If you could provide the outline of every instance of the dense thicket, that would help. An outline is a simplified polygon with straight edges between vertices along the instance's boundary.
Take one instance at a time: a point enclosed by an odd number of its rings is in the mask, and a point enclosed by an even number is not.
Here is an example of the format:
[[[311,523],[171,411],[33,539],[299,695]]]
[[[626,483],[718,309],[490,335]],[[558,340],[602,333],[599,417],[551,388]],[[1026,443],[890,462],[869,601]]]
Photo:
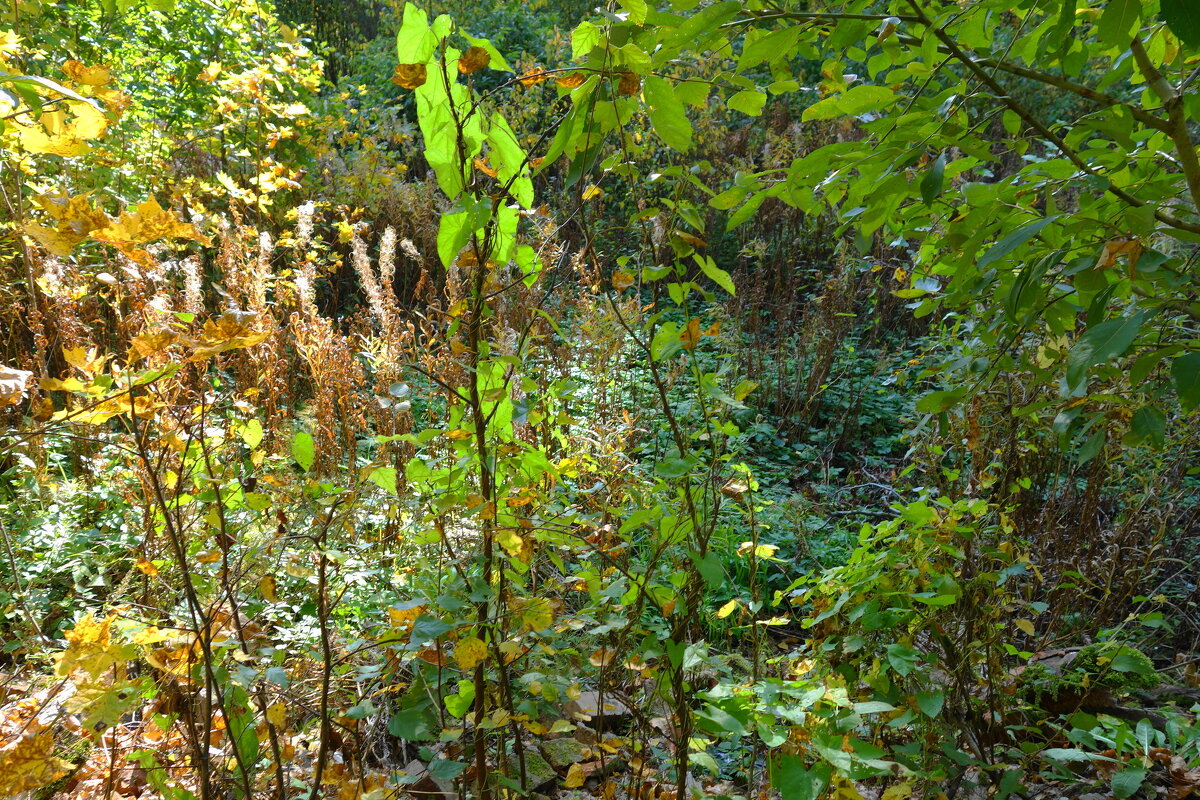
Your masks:
[[[919,796],[1186,798],[1200,787],[1197,590],[1200,186],[1200,26],[1185,0],[721,1],[370,2],[203,0],[20,1],[0,12],[0,760],[0,797],[142,798],[671,797],[896,800]]]

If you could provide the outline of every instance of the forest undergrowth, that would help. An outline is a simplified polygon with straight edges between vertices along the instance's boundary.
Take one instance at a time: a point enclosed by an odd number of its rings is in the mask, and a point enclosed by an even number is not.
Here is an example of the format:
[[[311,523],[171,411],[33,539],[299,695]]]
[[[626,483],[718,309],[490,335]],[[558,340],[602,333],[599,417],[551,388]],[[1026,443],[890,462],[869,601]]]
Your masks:
[[[1194,143],[1198,31],[1169,1],[1151,12],[1132,2],[916,3],[612,2],[595,9],[539,0],[524,14],[504,4],[113,2],[59,4],[37,0],[0,16],[0,421],[0,797],[174,800],[435,798],[605,800],[1185,799],[1200,790],[1198,538],[1200,519],[1200,308],[1195,286],[1200,178]]]

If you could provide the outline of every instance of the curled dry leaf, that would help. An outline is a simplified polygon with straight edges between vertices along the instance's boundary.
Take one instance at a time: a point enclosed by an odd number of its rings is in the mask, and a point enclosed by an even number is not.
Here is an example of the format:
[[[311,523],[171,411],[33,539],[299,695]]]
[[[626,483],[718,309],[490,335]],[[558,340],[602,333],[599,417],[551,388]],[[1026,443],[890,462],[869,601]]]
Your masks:
[[[416,89],[427,82],[427,68],[425,64],[401,64],[396,67],[391,81],[405,89]]]
[[[568,89],[575,89],[582,85],[585,81],[585,73],[577,71],[566,75],[559,76],[554,79],[556,84],[561,87]]]
[[[639,93],[641,86],[641,77],[635,73],[629,72],[621,73],[618,85],[618,93],[624,95],[633,95]]]
[[[463,74],[470,74],[486,68],[489,65],[491,56],[483,47],[475,46],[470,46],[463,54],[460,58],[458,65],[459,72]]]
[[[0,364],[0,406],[9,405],[15,405],[20,402],[24,395],[28,381],[32,376],[32,372],[11,368]]]
[[[552,78],[552,74],[544,70],[539,69],[520,76],[518,79],[522,86],[529,87]]]

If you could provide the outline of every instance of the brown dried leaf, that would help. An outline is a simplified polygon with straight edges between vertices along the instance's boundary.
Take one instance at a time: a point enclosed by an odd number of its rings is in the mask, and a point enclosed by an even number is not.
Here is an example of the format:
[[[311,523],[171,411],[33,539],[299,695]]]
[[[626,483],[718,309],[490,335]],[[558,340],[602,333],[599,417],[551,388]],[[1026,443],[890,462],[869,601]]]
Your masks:
[[[639,93],[641,86],[641,77],[635,73],[629,72],[625,72],[620,74],[620,79],[618,85],[618,93],[624,95],[633,95]]]

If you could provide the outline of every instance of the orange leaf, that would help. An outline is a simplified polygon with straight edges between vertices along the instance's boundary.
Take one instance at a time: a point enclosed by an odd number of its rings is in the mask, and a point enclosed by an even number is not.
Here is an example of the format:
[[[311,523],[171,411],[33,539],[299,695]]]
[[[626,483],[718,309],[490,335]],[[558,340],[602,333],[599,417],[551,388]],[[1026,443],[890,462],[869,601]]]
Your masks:
[[[477,46],[471,46],[463,53],[458,63],[458,68],[461,74],[470,74],[485,68],[490,64],[490,55],[484,48]]]
[[[391,81],[405,89],[415,89],[427,82],[427,68],[425,64],[401,64],[396,67]]]
[[[574,72],[569,74],[559,76],[554,79],[556,84],[561,87],[568,89],[574,89],[582,85],[586,80],[584,72]]]
[[[538,70],[521,75],[518,79],[523,86],[528,87],[547,80],[553,77],[552,74],[543,70]]]

